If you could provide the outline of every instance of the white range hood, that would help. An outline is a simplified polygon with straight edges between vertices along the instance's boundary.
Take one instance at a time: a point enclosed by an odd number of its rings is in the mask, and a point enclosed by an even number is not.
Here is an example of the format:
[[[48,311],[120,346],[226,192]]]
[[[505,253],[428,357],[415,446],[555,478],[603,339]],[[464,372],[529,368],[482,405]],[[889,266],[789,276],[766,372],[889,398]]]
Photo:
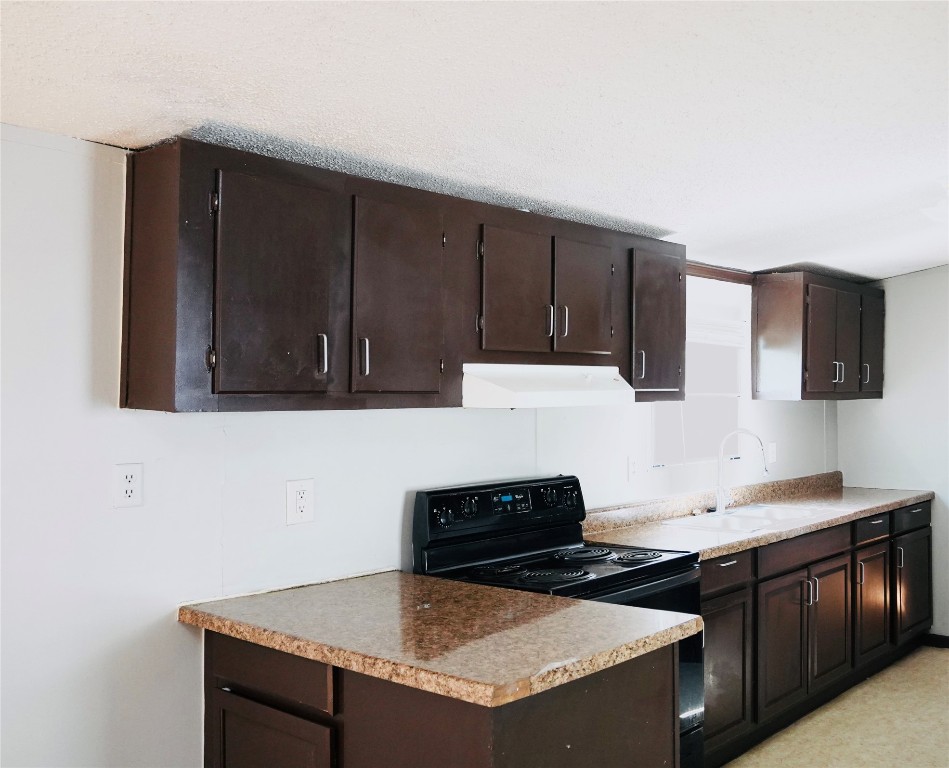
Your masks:
[[[634,391],[620,375],[617,367],[600,366],[476,364],[463,364],[462,406],[466,408],[527,408],[630,404],[634,403]]]

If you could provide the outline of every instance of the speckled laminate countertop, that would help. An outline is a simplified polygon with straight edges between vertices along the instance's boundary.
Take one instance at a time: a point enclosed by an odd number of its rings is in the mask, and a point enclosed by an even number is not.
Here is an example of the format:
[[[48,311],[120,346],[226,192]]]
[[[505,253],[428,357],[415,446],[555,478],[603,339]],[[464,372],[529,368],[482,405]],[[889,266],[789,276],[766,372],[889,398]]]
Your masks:
[[[702,618],[685,614],[628,607],[476,585],[393,571],[339,581],[180,607],[178,617],[181,622],[357,672],[484,706],[498,706],[588,675],[693,635],[702,629]]]
[[[701,559],[710,559],[768,544],[906,506],[933,499],[933,491],[924,491],[844,487],[807,493],[783,500],[768,500],[768,506],[808,510],[813,514],[805,519],[790,519],[766,528],[747,532],[737,531],[722,532],[666,525],[660,520],[636,523],[624,527],[585,533],[585,537],[591,541],[665,549],[699,551]]]

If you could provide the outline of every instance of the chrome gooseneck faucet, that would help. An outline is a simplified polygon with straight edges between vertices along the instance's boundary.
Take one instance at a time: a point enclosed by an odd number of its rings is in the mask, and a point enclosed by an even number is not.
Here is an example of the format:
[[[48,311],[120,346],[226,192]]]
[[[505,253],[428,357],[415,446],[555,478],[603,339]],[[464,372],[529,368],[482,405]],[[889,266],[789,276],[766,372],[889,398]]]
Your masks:
[[[764,470],[765,474],[768,474],[767,462],[764,445],[760,437],[754,433],[746,429],[740,428],[726,434],[721,441],[719,449],[718,470],[718,478],[716,496],[716,512],[724,513],[729,501],[729,495],[723,484],[724,464],[724,452],[726,443],[731,437],[742,434],[748,435],[756,439],[761,450]]]

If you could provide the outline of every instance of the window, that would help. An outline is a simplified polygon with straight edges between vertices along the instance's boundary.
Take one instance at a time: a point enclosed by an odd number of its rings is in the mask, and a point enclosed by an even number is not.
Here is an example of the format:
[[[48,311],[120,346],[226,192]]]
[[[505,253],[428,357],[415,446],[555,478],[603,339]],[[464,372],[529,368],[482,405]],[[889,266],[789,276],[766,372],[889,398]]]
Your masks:
[[[724,435],[738,427],[740,398],[748,398],[750,391],[750,328],[751,286],[689,276],[687,280],[686,395],[684,402],[656,403],[653,407],[653,466],[701,462],[717,458],[718,446]]]

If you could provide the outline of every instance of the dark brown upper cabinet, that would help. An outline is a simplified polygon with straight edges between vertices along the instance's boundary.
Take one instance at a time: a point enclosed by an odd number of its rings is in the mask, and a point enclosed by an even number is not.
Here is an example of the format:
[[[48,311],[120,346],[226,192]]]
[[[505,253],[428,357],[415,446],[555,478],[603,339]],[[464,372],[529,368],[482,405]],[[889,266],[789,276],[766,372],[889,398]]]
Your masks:
[[[753,289],[753,345],[752,349],[753,391],[755,399],[846,399],[882,397],[883,363],[883,290],[804,272],[755,275]]]
[[[479,247],[482,273],[481,344],[483,350],[523,352],[544,352],[552,349],[555,315],[552,299],[552,239],[549,235],[524,232],[484,225]]]
[[[632,309],[631,384],[637,390],[637,400],[659,399],[668,400],[684,400],[685,364],[686,276],[685,256],[671,255],[638,248],[632,251],[631,290]],[[651,390],[651,397],[641,397],[639,390]]]
[[[276,179],[220,170],[212,210],[216,215],[214,269],[214,343],[213,380],[215,393],[326,392],[332,347],[349,339],[333,338],[329,320],[334,240],[346,214],[332,193]]]
[[[612,317],[612,282],[615,271],[609,248],[556,237],[554,241],[554,288],[555,324],[554,351],[600,354],[610,354],[613,334]]]
[[[493,351],[534,352],[568,352],[586,354],[610,354],[612,345],[612,297],[614,268],[609,247],[584,243],[543,233],[532,233],[484,225],[479,250],[482,263],[482,310],[479,322],[482,333],[482,349]]]
[[[443,272],[443,231],[441,214],[437,209],[410,206],[356,196],[354,205],[352,392],[408,392],[435,393],[439,392],[443,355],[443,311],[442,294]]]

